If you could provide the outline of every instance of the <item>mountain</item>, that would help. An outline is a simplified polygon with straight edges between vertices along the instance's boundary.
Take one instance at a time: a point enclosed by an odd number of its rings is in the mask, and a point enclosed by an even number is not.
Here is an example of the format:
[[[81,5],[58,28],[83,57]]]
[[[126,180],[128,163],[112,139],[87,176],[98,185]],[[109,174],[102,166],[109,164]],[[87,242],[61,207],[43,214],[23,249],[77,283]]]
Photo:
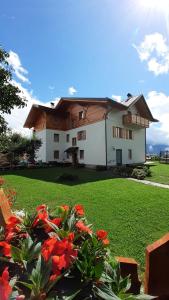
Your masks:
[[[169,145],[163,144],[158,144],[154,145],[150,144],[147,144],[146,147],[146,153],[149,154],[160,154],[160,150],[161,151],[169,150]]]

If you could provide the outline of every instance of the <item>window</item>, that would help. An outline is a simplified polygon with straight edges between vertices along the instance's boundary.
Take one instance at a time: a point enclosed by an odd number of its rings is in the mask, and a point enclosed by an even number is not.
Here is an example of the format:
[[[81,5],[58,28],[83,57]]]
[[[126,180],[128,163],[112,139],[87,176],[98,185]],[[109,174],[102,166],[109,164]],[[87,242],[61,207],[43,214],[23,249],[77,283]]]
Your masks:
[[[129,130],[129,139],[133,139],[133,134],[132,130]]]
[[[86,132],[84,129],[83,131],[79,131],[77,134],[77,139],[80,140],[86,140]]]
[[[59,142],[59,134],[54,134],[54,142]]]
[[[121,128],[119,128],[119,138],[123,138],[123,129]]]
[[[59,159],[59,150],[55,150],[54,153],[54,159]]]
[[[131,130],[118,127],[113,126],[113,137],[116,138],[131,139],[133,139],[133,131]]]
[[[84,150],[80,150],[80,159],[83,160],[84,158]]]
[[[70,157],[70,153],[68,152],[66,152],[67,156],[67,159],[71,158]]]
[[[80,111],[79,114],[79,120],[85,119],[84,118],[84,111]]]
[[[128,149],[128,159],[131,160],[132,158],[132,150],[130,149]]]
[[[69,142],[70,140],[70,135],[68,133],[66,136],[66,142]]]
[[[76,137],[73,137],[72,140],[72,146],[76,146]]]

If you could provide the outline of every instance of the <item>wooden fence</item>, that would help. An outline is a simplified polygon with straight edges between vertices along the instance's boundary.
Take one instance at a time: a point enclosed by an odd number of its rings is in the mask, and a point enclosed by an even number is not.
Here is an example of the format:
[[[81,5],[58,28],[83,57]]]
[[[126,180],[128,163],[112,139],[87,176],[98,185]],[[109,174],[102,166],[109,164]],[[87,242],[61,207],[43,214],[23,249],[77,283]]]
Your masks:
[[[144,287],[145,293],[151,295],[156,296],[156,299],[161,300],[169,300],[169,233],[168,233],[160,239],[156,241],[152,244],[147,246],[146,251],[145,271],[144,282]],[[116,257],[120,264],[122,278],[130,275],[131,281],[131,287],[129,291],[137,295],[140,292],[141,282],[138,275],[138,270],[139,266],[137,262],[132,258]],[[7,222],[8,218],[12,215],[8,201],[2,189],[0,189],[0,226],[4,226]]]

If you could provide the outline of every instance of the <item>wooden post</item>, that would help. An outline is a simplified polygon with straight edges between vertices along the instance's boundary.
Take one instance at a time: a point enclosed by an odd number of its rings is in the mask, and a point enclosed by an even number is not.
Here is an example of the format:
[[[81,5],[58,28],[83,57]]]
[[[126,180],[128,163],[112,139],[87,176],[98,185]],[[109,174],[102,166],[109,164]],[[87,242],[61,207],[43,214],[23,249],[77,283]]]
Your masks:
[[[169,233],[167,233],[167,234],[146,248],[146,259],[145,280],[145,293],[149,294],[153,296],[158,296],[158,298],[156,299],[165,300],[169,299]]]
[[[139,281],[138,274],[138,264],[133,258],[117,257],[116,258],[117,260],[120,264],[121,275],[122,277],[126,277],[126,276],[130,275],[131,282],[131,286],[128,292],[131,293],[135,294],[139,294],[140,292],[141,282]]]
[[[9,203],[8,204],[8,200],[3,190],[4,189],[0,189],[0,226],[4,226],[6,225],[8,220],[11,215],[12,217],[12,214]]]

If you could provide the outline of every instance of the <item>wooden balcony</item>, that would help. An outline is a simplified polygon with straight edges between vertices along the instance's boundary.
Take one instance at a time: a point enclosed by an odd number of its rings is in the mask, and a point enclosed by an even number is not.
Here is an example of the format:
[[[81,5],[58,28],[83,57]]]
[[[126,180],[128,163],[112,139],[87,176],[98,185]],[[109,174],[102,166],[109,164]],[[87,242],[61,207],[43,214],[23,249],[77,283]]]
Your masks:
[[[141,117],[137,115],[123,115],[123,124],[127,126],[132,126],[147,128],[149,127],[149,120],[148,120],[145,118]]]

